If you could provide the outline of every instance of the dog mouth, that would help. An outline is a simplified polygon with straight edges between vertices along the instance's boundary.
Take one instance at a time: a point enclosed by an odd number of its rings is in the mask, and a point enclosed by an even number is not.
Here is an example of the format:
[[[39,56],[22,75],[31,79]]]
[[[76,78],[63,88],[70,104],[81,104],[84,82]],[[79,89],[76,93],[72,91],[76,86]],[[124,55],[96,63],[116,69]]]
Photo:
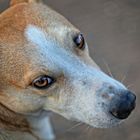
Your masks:
[[[119,125],[126,119],[127,119],[135,108],[136,104],[134,101],[133,105],[131,102],[131,107],[128,108],[128,105],[126,109],[126,106],[124,108],[123,105],[124,104],[126,105],[127,104],[125,101],[122,105],[121,103],[121,107],[117,108],[119,109],[114,108],[110,111],[104,112],[104,115],[102,115],[100,113],[100,115],[98,118],[100,118],[100,117],[101,116],[101,117],[102,118],[97,121],[100,123],[96,124],[91,122],[92,123],[87,123],[93,127],[100,128],[110,128],[115,127]],[[105,117],[103,118],[102,116],[103,116]]]
[[[111,128],[116,127],[122,123],[123,121],[122,120],[117,118],[110,114],[108,114],[106,119],[106,117],[101,119],[98,118],[98,121],[95,122],[95,121],[91,119],[89,122],[86,122],[84,123],[92,127],[93,128],[100,128],[98,129]]]

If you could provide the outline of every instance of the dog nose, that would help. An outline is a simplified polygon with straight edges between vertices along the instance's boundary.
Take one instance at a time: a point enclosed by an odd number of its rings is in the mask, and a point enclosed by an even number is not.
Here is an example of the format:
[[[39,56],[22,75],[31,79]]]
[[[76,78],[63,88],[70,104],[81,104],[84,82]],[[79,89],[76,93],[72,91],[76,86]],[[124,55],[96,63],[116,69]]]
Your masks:
[[[113,102],[117,102],[112,104],[114,105],[112,105],[110,113],[115,117],[119,119],[126,119],[130,114],[135,107],[136,103],[136,96],[130,91],[126,91],[128,92],[123,93],[118,100]]]

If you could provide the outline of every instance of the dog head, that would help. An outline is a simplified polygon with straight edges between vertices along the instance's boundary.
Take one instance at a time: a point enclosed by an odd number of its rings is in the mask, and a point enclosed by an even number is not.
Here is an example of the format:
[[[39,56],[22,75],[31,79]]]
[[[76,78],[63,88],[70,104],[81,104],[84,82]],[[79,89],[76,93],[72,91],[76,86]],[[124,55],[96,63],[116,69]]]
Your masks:
[[[13,111],[25,115],[35,114],[41,110],[50,110],[59,114],[69,119],[74,120],[81,121],[95,127],[110,127],[116,125],[121,122],[122,119],[126,119],[134,108],[135,106],[135,95],[127,89],[124,85],[102,72],[96,64],[90,57],[88,51],[88,46],[84,37],[81,32],[62,16],[43,4],[32,0],[24,0],[22,1],[12,1],[12,6],[6,11],[0,15],[0,66],[1,64],[0,73],[0,103]]]

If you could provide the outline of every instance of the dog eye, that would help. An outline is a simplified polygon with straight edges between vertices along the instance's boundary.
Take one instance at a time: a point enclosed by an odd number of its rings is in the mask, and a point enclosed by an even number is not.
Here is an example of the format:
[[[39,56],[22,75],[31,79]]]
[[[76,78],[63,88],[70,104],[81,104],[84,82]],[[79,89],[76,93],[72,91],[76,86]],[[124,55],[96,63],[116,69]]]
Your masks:
[[[41,76],[37,78],[32,82],[32,86],[36,87],[34,88],[42,89],[47,88],[52,84],[53,84],[55,80],[52,78],[48,76]]]
[[[84,38],[82,34],[78,34],[74,39],[74,41],[77,47],[82,50],[85,48],[85,42]]]

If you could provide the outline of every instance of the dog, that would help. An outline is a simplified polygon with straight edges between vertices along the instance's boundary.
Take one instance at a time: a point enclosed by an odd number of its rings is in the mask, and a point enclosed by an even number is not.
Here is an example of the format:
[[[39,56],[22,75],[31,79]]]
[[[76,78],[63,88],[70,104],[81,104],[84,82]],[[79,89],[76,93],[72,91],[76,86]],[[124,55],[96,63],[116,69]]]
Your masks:
[[[136,95],[130,91],[121,83],[105,74],[91,58],[88,52],[88,46],[83,34],[66,19],[62,16],[44,4],[39,0],[11,0],[11,6],[0,15],[0,127],[1,129],[0,136],[2,140],[51,140],[55,139],[49,118],[49,112],[51,111],[57,113],[70,120],[72,120],[85,123],[93,127],[102,128],[106,128],[115,126],[119,124],[130,115],[130,114],[135,107],[136,101]]]

